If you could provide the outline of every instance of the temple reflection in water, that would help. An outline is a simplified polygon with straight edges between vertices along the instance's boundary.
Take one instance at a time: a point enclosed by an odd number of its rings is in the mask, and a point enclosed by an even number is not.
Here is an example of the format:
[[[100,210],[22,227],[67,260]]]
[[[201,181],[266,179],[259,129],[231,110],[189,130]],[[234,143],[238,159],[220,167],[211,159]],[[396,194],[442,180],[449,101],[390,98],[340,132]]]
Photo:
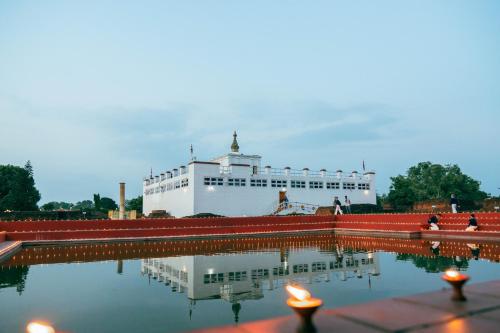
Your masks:
[[[350,278],[358,278],[376,276],[380,275],[378,254],[371,251],[344,251],[342,247],[338,247],[332,252],[326,252],[314,249],[305,249],[298,251],[284,249],[274,252],[233,253],[213,256],[184,256],[178,257],[142,259],[141,264],[141,273],[147,275],[170,287],[173,292],[186,293],[190,301],[220,298],[232,303],[250,299],[259,299],[263,297],[263,289],[274,289],[292,281],[304,283],[311,283],[323,281],[327,282],[335,278],[344,281]]]

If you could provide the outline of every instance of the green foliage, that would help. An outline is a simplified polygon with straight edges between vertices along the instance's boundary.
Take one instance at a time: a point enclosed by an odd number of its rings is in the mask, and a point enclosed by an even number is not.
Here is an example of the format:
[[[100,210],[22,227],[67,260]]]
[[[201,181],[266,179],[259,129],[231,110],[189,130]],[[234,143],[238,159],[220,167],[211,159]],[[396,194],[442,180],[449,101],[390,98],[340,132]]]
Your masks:
[[[100,194],[95,194],[93,195],[94,201],[94,208],[96,211],[100,211],[106,213],[110,210],[115,210],[119,207],[118,206],[114,200],[110,198],[106,197],[100,197]]]
[[[29,270],[29,266],[17,266],[13,267],[9,267],[2,269],[2,274],[0,274],[0,288],[10,288],[15,286],[17,292],[21,295],[25,288],[25,285]]]
[[[126,201],[125,206],[126,206],[126,210],[135,210],[139,213],[142,213],[143,205],[143,197],[142,195],[132,199]]]
[[[206,218],[219,217],[223,217],[225,216],[209,213],[198,213],[198,214],[187,216],[182,217],[185,218]]]
[[[100,202],[101,210],[102,212],[106,212],[110,210],[114,210],[118,209],[118,206],[114,200],[110,198],[106,197],[102,197],[101,199],[100,197]]]
[[[94,209],[94,202],[90,200],[84,200],[76,203],[73,207],[74,210],[90,210]]]
[[[31,178],[33,178],[33,168],[31,163],[30,160],[28,160],[25,165],[24,168],[28,173]]]
[[[71,203],[64,202],[60,202],[52,201],[54,202],[50,202],[46,203],[40,207],[43,211],[62,210],[69,210],[73,209],[74,205]]]
[[[361,214],[374,213],[378,213],[382,212],[382,207],[377,205],[369,204],[351,204],[351,212],[354,214]],[[344,209],[344,213],[346,212]]]
[[[416,202],[431,200],[448,200],[453,192],[462,203],[471,203],[486,198],[486,193],[480,190],[480,182],[475,180],[461,172],[460,168],[456,165],[447,165],[433,164],[430,162],[422,162],[417,165],[412,167],[407,171],[407,175],[399,175],[391,178],[392,183],[386,200],[396,209],[408,209]]]
[[[413,263],[417,268],[421,268],[428,272],[436,273],[440,272],[444,272],[452,267],[456,267],[460,269],[465,269],[469,266],[468,261],[466,258],[459,260],[457,258],[453,258],[440,256],[432,256],[428,257],[419,255],[411,254],[398,254],[395,260],[405,261],[409,261]],[[431,255],[432,254],[430,249],[429,251]]]
[[[94,194],[93,197],[94,204],[94,208],[98,211],[102,210],[101,209],[101,201],[100,194]]]
[[[0,211],[10,210],[21,211],[37,211],[38,207],[37,204],[41,197],[39,192],[36,188],[33,176],[33,169],[29,160],[23,168],[11,165],[0,165]]]

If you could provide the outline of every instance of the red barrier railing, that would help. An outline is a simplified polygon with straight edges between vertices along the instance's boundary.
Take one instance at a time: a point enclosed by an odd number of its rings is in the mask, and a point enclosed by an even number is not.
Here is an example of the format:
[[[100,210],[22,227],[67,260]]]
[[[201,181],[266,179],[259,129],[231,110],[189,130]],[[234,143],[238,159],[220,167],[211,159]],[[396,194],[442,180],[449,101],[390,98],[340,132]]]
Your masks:
[[[96,238],[150,237],[187,236],[199,236],[203,235],[286,232],[321,229],[331,229],[335,228],[386,231],[395,231],[406,232],[426,230],[428,225],[427,220],[430,214],[352,214],[347,215],[327,216],[308,215],[304,216],[279,216],[200,218],[161,219],[117,220],[91,220],[8,222],[0,222],[0,229],[7,232],[6,238],[10,240],[54,240]],[[441,230],[452,231],[465,230],[468,222],[469,214],[443,214],[439,223]],[[481,231],[490,232],[500,232],[500,213],[478,213],[476,215]]]

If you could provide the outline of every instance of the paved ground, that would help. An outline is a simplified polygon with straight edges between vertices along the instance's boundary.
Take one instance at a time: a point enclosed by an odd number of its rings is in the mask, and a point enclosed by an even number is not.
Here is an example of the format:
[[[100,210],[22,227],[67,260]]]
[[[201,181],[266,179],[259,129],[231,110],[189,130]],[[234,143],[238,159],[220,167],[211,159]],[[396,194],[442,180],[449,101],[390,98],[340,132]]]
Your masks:
[[[315,320],[318,333],[325,332],[451,332],[455,333],[468,332],[500,332],[500,280],[476,284],[466,287],[465,292],[468,299],[466,302],[454,302],[450,300],[451,291],[449,289],[399,298],[394,298],[347,307],[322,310],[316,315]],[[196,331],[196,333],[250,333],[265,332],[274,333],[295,332],[298,322],[296,315],[242,324],[238,326],[231,326],[214,328]]]
[[[3,259],[3,257],[7,257],[13,253],[22,246],[22,242],[18,241],[2,241],[4,242],[0,242],[0,259]]]

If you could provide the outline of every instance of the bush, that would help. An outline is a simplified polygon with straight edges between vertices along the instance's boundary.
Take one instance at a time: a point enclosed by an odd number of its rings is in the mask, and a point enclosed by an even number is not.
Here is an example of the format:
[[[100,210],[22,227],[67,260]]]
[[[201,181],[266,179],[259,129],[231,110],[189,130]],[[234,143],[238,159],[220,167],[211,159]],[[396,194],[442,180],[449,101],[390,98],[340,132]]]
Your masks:
[[[358,214],[377,213],[382,213],[383,209],[378,205],[370,204],[351,204],[351,212],[354,214]],[[344,208],[344,212],[345,214],[345,210]]]

